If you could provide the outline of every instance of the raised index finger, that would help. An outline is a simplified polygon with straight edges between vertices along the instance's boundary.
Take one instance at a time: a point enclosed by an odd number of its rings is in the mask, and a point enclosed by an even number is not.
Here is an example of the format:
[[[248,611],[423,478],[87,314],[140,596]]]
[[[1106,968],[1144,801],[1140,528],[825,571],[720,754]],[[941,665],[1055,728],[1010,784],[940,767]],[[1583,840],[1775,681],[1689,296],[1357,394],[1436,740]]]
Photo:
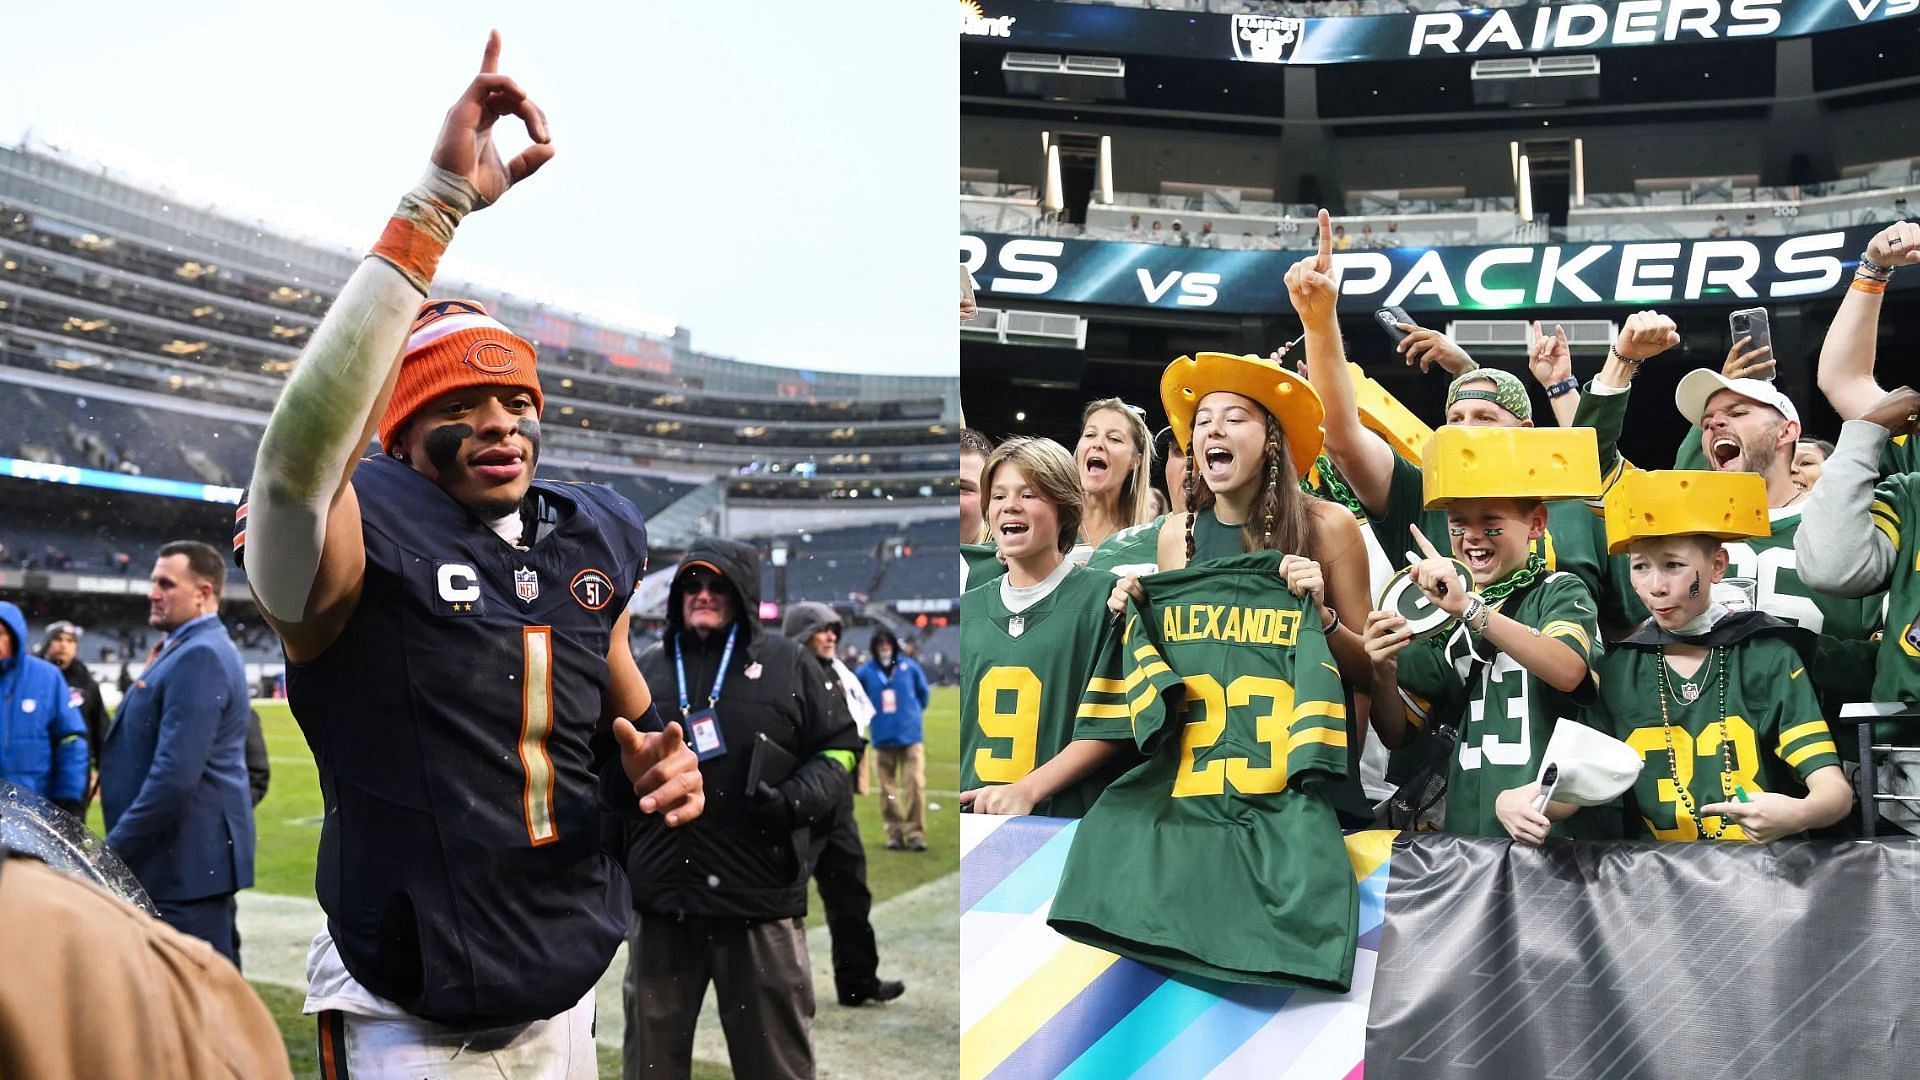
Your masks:
[[[1441,554],[1426,536],[1416,525],[1409,523],[1409,530],[1418,546],[1427,558],[1442,558]]]
[[[1331,242],[1332,238],[1330,213],[1323,207],[1318,213],[1318,250],[1315,262],[1315,271],[1324,274],[1331,269]]]
[[[500,35],[497,29],[490,31],[489,38],[483,54],[483,59],[480,72],[484,74],[497,73],[501,41]]]

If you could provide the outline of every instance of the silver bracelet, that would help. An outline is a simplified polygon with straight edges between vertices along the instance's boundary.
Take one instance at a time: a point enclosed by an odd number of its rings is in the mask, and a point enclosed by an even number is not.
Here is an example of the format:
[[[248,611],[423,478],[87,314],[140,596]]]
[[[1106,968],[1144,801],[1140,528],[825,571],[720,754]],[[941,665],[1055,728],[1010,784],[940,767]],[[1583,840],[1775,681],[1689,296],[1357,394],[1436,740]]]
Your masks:
[[[1474,633],[1484,633],[1490,616],[1491,610],[1478,593],[1470,592],[1468,596],[1468,604],[1462,615],[1462,622]],[[1475,619],[1479,619],[1479,626],[1475,625]]]

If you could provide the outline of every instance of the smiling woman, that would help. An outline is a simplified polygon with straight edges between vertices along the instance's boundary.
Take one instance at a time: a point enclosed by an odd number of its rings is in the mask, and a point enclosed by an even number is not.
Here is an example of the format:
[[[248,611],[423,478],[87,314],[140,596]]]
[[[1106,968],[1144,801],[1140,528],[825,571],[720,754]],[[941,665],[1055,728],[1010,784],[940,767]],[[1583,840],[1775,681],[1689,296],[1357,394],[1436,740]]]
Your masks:
[[[1074,454],[1085,499],[1084,516],[1078,533],[1082,542],[1094,548],[1116,533],[1152,519],[1147,501],[1151,480],[1152,437],[1140,409],[1116,397],[1090,402],[1083,411],[1082,430]]]

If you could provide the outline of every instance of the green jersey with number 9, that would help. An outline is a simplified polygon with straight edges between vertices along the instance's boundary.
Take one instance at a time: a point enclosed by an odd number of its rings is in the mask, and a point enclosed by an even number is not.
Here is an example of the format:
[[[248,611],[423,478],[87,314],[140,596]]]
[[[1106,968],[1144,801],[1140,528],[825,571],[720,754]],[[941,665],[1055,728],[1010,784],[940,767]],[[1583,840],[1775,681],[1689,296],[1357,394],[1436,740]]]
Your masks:
[[[1401,653],[1398,680],[1411,724],[1426,731],[1443,722],[1454,723],[1459,738],[1449,770],[1443,831],[1462,835],[1507,836],[1495,813],[1495,801],[1500,792],[1536,781],[1542,754],[1559,718],[1576,716],[1593,695],[1590,680],[1572,694],[1562,693],[1462,625],[1450,635],[1411,642]],[[1591,668],[1601,651],[1593,597],[1579,579],[1561,571],[1506,599],[1495,610],[1573,649]],[[1553,827],[1551,835],[1599,838],[1608,831],[1601,815],[1583,812]]]
[[[1016,614],[1003,602],[1004,577],[967,592],[961,602],[962,703],[961,790],[1017,781],[1058,754],[1072,740],[1076,712],[1088,681],[1096,648],[1109,613],[1106,604],[1116,581],[1112,574],[1073,565],[1050,593]],[[1114,774],[1107,771],[1036,804],[1033,813],[1044,816],[1080,817]]]

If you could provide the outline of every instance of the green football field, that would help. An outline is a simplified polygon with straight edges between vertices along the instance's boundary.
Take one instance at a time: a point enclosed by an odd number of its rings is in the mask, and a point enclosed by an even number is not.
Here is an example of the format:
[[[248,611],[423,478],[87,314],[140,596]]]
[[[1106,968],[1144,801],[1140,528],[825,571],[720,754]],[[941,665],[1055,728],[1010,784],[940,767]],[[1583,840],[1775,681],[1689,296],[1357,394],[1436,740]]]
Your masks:
[[[322,806],[315,767],[303,738],[283,701],[258,702],[272,766],[270,791],[256,810],[257,838],[255,889],[259,892],[311,899]],[[925,720],[928,802],[940,807],[928,813],[928,852],[916,854],[883,851],[884,833],[877,793],[856,798],[856,816],[869,852],[869,883],[876,905],[958,870],[958,688],[937,687]],[[317,1076],[312,1021],[299,1015],[302,996],[296,989],[256,982],[256,988],[272,1010],[285,1035],[296,1076]],[[602,1048],[601,1075],[618,1076],[618,1052]],[[808,926],[819,927],[825,922],[816,893],[809,902]],[[728,1076],[725,1068],[696,1062],[695,1077]],[[97,804],[92,825],[99,828]]]

